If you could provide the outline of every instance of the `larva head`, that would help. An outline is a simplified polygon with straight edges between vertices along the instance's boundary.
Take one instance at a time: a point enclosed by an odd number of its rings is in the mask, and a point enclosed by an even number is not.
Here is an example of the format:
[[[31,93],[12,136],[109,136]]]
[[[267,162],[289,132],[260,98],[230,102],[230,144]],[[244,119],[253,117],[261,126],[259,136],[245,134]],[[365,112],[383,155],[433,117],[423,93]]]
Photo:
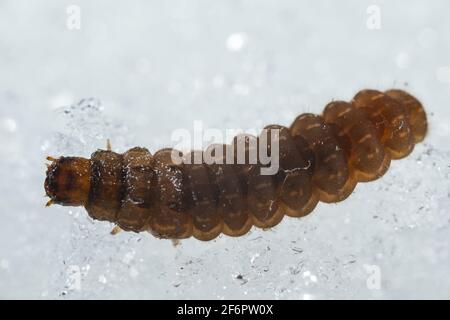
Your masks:
[[[53,159],[53,162],[48,167],[46,175],[45,186],[46,195],[50,198],[49,204],[56,204],[72,206],[77,206],[86,204],[89,196],[91,167],[90,160],[88,159],[77,157],[62,157],[58,159]]]

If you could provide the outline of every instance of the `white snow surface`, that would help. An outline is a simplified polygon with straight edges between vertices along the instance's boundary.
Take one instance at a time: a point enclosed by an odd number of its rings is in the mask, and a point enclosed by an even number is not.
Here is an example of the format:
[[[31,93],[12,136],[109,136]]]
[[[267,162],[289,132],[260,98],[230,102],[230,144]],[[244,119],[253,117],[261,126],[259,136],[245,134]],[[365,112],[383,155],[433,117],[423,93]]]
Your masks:
[[[121,298],[238,299],[347,299],[450,298],[450,143],[450,19],[450,2],[444,0],[420,1],[271,1],[251,0],[211,1],[202,0],[158,1],[44,1],[0,0],[0,298],[63,299]],[[184,240],[175,248],[170,241],[157,239],[146,233],[137,234],[124,232],[111,236],[111,223],[90,220],[83,208],[57,207],[44,208],[45,157],[64,155],[88,156],[110,138],[115,151],[122,152],[133,146],[146,146],[153,152],[162,147],[174,145],[170,135],[177,127],[192,130],[193,120],[201,120],[207,128],[260,128],[272,122],[288,126],[299,113],[320,111],[332,99],[349,100],[361,88],[387,89],[393,87],[404,88],[419,98],[424,104],[429,119],[429,134],[410,156],[394,163],[382,179],[358,186],[348,200],[335,204],[319,204],[312,214],[302,219],[285,218],[278,226],[267,231],[254,229],[246,236],[235,238],[221,236],[213,241]],[[67,27],[69,5],[80,7],[81,28],[72,30]],[[380,29],[371,29],[367,21],[375,9],[380,11]]]

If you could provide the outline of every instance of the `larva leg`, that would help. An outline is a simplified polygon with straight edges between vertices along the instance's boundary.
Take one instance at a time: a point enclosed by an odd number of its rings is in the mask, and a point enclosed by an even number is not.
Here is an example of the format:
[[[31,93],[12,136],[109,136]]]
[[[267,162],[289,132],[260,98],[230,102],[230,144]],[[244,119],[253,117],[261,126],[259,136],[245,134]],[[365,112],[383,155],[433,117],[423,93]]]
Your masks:
[[[121,232],[122,231],[124,231],[120,228],[121,227],[117,225],[111,230],[110,234],[113,235],[115,235]]]

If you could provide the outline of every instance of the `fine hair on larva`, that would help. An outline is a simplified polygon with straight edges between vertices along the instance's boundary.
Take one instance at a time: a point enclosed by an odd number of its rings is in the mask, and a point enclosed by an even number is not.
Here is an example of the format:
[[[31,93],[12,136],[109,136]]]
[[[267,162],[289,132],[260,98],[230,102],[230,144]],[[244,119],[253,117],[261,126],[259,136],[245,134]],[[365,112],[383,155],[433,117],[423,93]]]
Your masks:
[[[62,156],[58,158],[48,157],[51,162],[46,172],[45,187],[46,194],[50,199],[47,204],[58,204],[68,206],[84,206],[90,217],[97,220],[110,221],[123,230],[137,232],[147,231],[159,238],[172,239],[184,239],[192,236],[203,241],[212,240],[222,233],[234,237],[245,235],[253,226],[261,228],[271,228],[278,224],[285,215],[292,217],[302,217],[310,213],[319,201],[330,203],[342,201],[350,195],[358,182],[367,182],[380,178],[388,169],[392,160],[401,159],[411,153],[415,145],[425,138],[427,131],[427,118],[421,103],[413,96],[403,90],[393,89],[388,91],[364,90],[358,92],[350,102],[334,101],[328,104],[321,115],[307,113],[299,115],[289,127],[274,125],[265,126],[266,131],[277,130],[278,144],[278,170],[272,175],[261,174],[261,168],[268,166],[259,160],[254,163],[173,163],[172,154],[180,152],[169,147],[151,154],[147,148],[135,147],[121,154],[112,151],[110,146],[105,150],[97,150],[88,158]],[[247,158],[252,146],[258,146],[261,136],[244,135],[235,138],[230,145],[214,146],[215,150],[223,150],[223,157],[236,157],[235,144],[243,138]],[[179,155],[187,159],[205,151],[194,151]],[[267,149],[270,150],[271,140],[267,140]]]

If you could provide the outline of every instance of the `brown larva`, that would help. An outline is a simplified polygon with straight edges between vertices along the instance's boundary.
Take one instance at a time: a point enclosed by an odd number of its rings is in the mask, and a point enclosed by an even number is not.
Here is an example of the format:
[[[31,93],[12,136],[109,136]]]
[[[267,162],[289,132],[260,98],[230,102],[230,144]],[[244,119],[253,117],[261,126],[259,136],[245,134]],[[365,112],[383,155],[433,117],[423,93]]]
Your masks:
[[[120,155],[110,150],[97,150],[89,159],[74,157],[48,158],[54,162],[48,167],[45,183],[46,194],[50,197],[49,204],[84,206],[93,219],[111,221],[124,230],[135,232],[148,231],[159,238],[181,239],[193,236],[200,240],[210,240],[222,233],[231,236],[245,235],[253,225],[262,228],[269,228],[278,224],[284,216],[301,217],[310,213],[319,201],[328,203],[342,201],[352,193],[357,182],[371,181],[380,177],[386,172],[392,159],[399,159],[406,156],[413,150],[414,144],[423,141],[427,131],[426,115],[420,102],[409,94],[401,90],[390,90],[384,93],[373,90],[363,90],[358,93],[351,102],[333,101],[326,106],[322,115],[304,114],[298,116],[289,128],[276,125],[265,127],[269,130],[279,129],[279,172],[274,175],[260,175],[261,164],[175,164],[171,157],[172,149],[161,149],[153,155],[145,148],[135,147]],[[235,152],[236,137],[232,145],[223,145],[224,157],[230,152]],[[250,140],[261,139],[246,135],[246,151],[252,145]]]

